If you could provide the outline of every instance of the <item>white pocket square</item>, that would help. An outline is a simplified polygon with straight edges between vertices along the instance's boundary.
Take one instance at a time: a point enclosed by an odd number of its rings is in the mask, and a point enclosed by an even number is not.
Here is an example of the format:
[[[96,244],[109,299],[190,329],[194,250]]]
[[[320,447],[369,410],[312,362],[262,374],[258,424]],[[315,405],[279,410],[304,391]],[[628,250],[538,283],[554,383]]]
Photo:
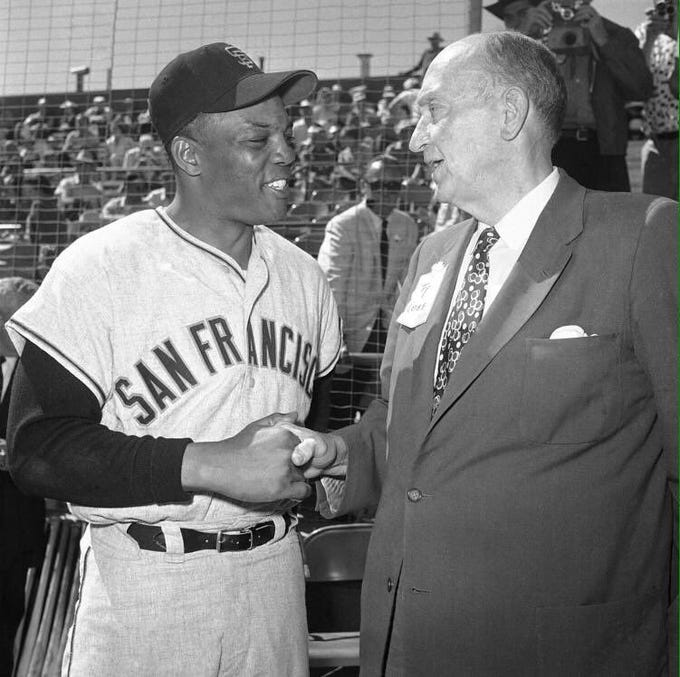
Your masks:
[[[567,325],[556,328],[549,337],[551,339],[564,339],[573,338],[588,337],[588,335],[579,325]]]

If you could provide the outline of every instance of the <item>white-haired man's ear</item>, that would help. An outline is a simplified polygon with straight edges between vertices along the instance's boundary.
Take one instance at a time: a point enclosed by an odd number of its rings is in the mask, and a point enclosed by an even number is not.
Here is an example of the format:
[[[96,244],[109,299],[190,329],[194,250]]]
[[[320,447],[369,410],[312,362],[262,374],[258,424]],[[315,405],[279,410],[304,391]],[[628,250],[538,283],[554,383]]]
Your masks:
[[[502,101],[503,109],[503,118],[501,130],[501,135],[504,140],[510,141],[516,138],[525,125],[529,113],[530,105],[529,100],[525,92],[520,87],[510,87],[504,92]]]

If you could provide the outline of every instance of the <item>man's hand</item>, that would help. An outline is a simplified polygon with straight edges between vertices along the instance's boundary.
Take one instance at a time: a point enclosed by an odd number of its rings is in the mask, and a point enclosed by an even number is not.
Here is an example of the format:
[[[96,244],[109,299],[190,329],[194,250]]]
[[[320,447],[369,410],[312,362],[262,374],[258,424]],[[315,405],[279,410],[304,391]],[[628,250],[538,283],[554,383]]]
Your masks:
[[[546,0],[535,7],[520,7],[514,10],[505,12],[503,18],[506,29],[517,31],[535,39],[541,39],[548,30],[552,27],[553,17],[550,7],[550,1]]]
[[[575,13],[573,21],[579,24],[589,32],[592,39],[595,44],[601,47],[607,42],[609,38],[602,17],[589,3],[581,6]]]
[[[347,447],[343,439],[337,435],[320,433],[300,426],[282,422],[281,426],[290,431],[300,440],[293,452],[291,458],[294,465],[302,470],[305,479],[317,479],[322,476],[339,477],[346,475],[347,465]]]
[[[276,413],[251,423],[233,437],[215,442],[192,443],[186,448],[182,468],[182,484],[185,491],[212,492],[244,502],[266,502],[285,499],[302,500],[312,492],[301,469],[292,462],[291,456],[300,438],[279,424],[293,424],[296,419],[296,412],[286,414]]]

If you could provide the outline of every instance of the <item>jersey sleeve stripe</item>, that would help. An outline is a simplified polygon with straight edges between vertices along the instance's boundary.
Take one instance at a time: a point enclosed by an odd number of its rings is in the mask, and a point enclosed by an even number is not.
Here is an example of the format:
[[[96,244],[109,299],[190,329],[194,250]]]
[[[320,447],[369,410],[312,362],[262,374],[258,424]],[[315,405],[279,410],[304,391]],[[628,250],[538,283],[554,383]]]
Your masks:
[[[316,378],[320,378],[327,375],[335,366],[339,358],[342,347],[342,342],[340,342],[333,358],[330,362],[329,365],[317,374]]]
[[[15,319],[13,319],[8,322],[16,332],[21,334],[43,350],[57,359],[61,362],[63,366],[69,370],[87,386],[99,400],[100,406],[103,406],[106,396],[103,388],[78,365],[59,349],[46,339]]]

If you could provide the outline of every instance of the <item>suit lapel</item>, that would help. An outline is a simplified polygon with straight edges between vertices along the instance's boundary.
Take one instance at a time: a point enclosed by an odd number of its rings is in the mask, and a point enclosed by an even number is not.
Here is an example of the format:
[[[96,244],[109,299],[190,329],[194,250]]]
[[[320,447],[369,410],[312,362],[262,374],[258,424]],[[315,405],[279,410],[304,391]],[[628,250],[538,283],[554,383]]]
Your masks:
[[[477,330],[464,349],[444,393],[437,411],[430,424],[434,426],[441,417],[469,387],[495,356],[521,328],[540,306],[561,274],[571,257],[573,240],[581,233],[583,225],[583,202],[586,190],[562,173],[556,190],[539,218],[523,251],[496,299]]]

